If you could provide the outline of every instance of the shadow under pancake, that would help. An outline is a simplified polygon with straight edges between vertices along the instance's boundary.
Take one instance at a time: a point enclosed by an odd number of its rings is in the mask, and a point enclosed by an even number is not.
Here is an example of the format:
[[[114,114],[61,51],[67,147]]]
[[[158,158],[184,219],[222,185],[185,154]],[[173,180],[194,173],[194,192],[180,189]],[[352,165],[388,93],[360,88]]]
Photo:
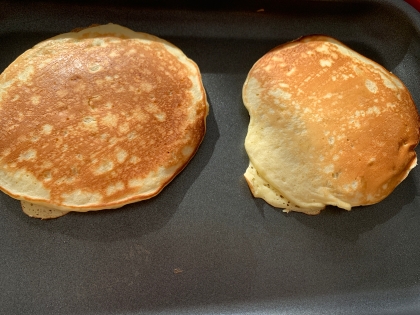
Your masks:
[[[318,215],[311,216],[300,213],[294,212],[287,214],[291,219],[293,218],[309,228],[320,231],[324,234],[347,241],[356,241],[361,234],[371,230],[376,226],[384,223],[388,221],[393,217],[398,214],[405,205],[412,203],[416,195],[416,191],[415,180],[411,173],[389,196],[377,204],[366,206],[354,207],[350,212],[333,206],[329,206]]]
[[[19,205],[5,210],[21,217],[27,224],[37,228],[68,235],[74,238],[107,242],[129,238],[137,238],[162,228],[171,218],[177,210],[186,193],[209,161],[219,136],[217,124],[213,112],[211,102],[208,98],[210,108],[206,123],[207,129],[206,134],[196,154],[185,167],[158,195],[150,199],[130,204],[118,209],[84,212],[86,213],[71,212],[60,218],[49,220],[41,220],[28,217],[21,210]]]

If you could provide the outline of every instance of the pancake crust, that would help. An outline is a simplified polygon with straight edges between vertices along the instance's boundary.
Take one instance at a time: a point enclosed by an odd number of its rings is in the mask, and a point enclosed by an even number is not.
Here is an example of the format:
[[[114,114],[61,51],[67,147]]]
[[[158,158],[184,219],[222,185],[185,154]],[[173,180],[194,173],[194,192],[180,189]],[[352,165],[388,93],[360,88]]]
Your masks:
[[[419,118],[416,107],[408,90],[400,80],[381,66],[357,53],[333,38],[313,35],[276,47],[257,61],[250,71],[243,88],[243,101],[250,114],[250,122],[245,144],[250,161],[250,165],[245,175],[254,197],[261,197],[274,206],[283,208],[287,211],[298,211],[316,215],[327,205],[333,205],[349,210],[354,206],[374,204],[387,197],[417,163],[415,148],[419,141]]]
[[[208,111],[208,105],[199,70],[196,64],[185,56],[181,50],[164,40],[148,34],[136,32],[115,24],[108,24],[59,35],[38,44],[21,55],[0,75],[0,189],[16,199],[62,211],[83,211],[115,208],[155,196],[183,169],[196,152],[205,134],[205,122]]]

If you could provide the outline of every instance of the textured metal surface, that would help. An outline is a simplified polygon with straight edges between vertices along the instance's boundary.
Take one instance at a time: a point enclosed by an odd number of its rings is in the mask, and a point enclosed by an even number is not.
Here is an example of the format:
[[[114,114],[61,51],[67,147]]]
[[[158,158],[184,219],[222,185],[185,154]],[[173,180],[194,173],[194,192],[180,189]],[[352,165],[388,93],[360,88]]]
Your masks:
[[[174,43],[200,66],[211,107],[206,137],[196,156],[179,176],[155,198],[117,210],[83,214],[74,213],[55,220],[43,221],[28,218],[21,212],[18,202],[0,193],[0,314],[133,314],[214,313],[347,314],[420,314],[420,168],[416,168],[402,184],[382,203],[348,212],[331,208],[315,218],[297,213],[285,214],[252,197],[243,177],[248,161],[243,145],[249,119],[241,99],[241,88],[249,69],[258,58],[275,46],[303,35],[319,33],[335,37],[366,56],[382,64],[405,82],[419,107],[420,99],[420,15],[406,3],[394,1],[312,1],[303,3],[266,1],[259,8],[252,5],[226,7],[221,10],[204,11],[185,2],[181,9],[143,8],[132,2],[79,4],[0,1],[0,72],[26,49],[51,36],[94,23],[117,23],[139,31],[152,33]]]

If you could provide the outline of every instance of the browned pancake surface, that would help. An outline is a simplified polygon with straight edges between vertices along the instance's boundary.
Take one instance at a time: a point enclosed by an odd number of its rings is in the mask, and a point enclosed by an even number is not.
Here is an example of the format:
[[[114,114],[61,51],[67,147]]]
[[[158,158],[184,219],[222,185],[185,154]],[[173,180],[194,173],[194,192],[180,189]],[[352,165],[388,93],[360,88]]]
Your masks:
[[[20,199],[37,200],[60,208],[89,209],[111,208],[150,197],[158,193],[185,165],[196,151],[205,133],[205,118],[207,114],[207,102],[197,66],[169,43],[145,34],[141,40],[113,31],[108,33],[96,28],[84,30],[84,35],[45,41],[21,56],[2,74],[0,84],[3,88],[0,98],[0,159],[3,172],[14,175],[21,170],[45,189],[48,198],[38,196],[11,185],[3,184],[3,190]]]
[[[351,206],[372,204],[388,196],[416,164],[416,153],[414,149],[419,141],[419,120],[417,110],[409,92],[399,79],[381,66],[353,51],[338,41],[325,36],[308,36],[275,48],[262,57],[252,68],[244,85],[244,100],[251,117],[246,146],[252,164],[267,183],[305,211],[319,212],[326,204],[338,205],[349,210]]]

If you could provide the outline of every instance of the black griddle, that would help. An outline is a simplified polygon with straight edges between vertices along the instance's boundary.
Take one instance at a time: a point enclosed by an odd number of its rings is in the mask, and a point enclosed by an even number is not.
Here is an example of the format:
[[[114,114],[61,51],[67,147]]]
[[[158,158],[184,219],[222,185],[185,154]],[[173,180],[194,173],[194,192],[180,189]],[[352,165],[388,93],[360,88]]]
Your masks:
[[[157,197],[116,210],[87,213],[72,213],[56,220],[43,221],[29,218],[21,212],[19,202],[0,193],[0,314],[351,314],[420,314],[420,167],[415,168],[385,201],[372,206],[355,208],[350,212],[330,207],[317,217],[294,213],[286,214],[258,199],[253,198],[243,177],[249,161],[243,146],[249,119],[241,98],[242,85],[251,66],[271,48],[304,35],[325,34],[336,38],[362,54],[381,64],[401,78],[410,91],[416,104],[420,107],[420,14],[403,1],[236,1],[221,5],[211,1],[125,1],[105,1],[65,2],[42,1],[0,1],[0,71],[4,70],[17,56],[40,41],[76,28],[111,22],[164,38],[180,48],[200,66],[210,106],[205,139],[193,160]]]

